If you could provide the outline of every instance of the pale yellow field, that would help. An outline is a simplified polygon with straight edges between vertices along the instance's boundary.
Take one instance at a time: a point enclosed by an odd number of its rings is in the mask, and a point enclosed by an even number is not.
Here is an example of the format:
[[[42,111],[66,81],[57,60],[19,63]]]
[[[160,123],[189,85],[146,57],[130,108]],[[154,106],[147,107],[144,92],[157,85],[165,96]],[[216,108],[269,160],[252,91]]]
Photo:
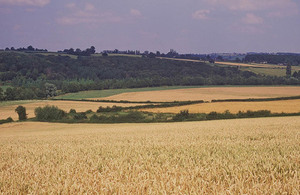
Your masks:
[[[240,66],[249,67],[264,68],[275,68],[286,69],[286,66],[275,65],[269,64],[261,64],[253,63],[249,64],[243,63],[227,62],[216,62],[214,63],[219,64],[233,66]]]
[[[209,113],[213,111],[220,113],[222,113],[227,110],[228,110],[232,113],[237,113],[240,111],[246,111],[250,110],[252,111],[265,110],[269,110],[273,113],[283,113],[281,112],[290,113],[296,113],[300,112],[300,100],[284,100],[282,101],[278,101],[256,102],[223,102],[207,103],[188,105],[175,107],[163,108],[161,108],[141,109],[141,111],[144,111],[158,113],[178,113],[182,110],[189,110],[190,113]]]
[[[74,109],[79,112],[83,112],[88,110],[90,109],[95,112],[101,106],[105,107],[109,106],[111,107],[114,105],[125,107],[140,105],[143,105],[141,104],[131,104],[113,103],[109,103],[89,102],[69,101],[46,101],[37,100],[37,101],[32,103],[22,104],[26,109],[26,113],[28,114],[28,118],[31,118],[35,116],[34,113],[34,109],[38,107],[42,107],[48,105],[53,105],[59,107],[59,108],[64,110],[68,113],[70,109]],[[5,119],[11,116],[14,120],[18,120],[18,116],[15,110],[18,105],[11,105],[7,106],[4,106],[0,107],[0,119]]]
[[[258,68],[262,68],[279,69],[286,69],[286,66],[282,65],[267,64],[251,63],[245,63],[229,62],[215,61],[215,64],[223,65],[234,66],[249,67]],[[159,59],[163,59],[179,61],[197,62],[206,62],[202,60],[182,59],[176,58],[158,57]],[[300,70],[300,68],[297,66],[293,66],[293,70],[296,71]]]
[[[278,97],[295,96],[300,95],[300,86],[284,86],[280,87],[221,87],[199,88],[186,89],[166,90],[156,91],[136,92],[124,93],[104,98],[92,98],[95,99],[117,100],[140,101],[180,101],[197,100],[201,100],[210,101],[214,99],[235,99],[258,98]]]
[[[299,194],[300,188],[300,117],[285,117],[281,118],[265,118],[178,123],[105,125],[83,124],[17,123],[0,125],[0,193],[7,194],[151,194]]]

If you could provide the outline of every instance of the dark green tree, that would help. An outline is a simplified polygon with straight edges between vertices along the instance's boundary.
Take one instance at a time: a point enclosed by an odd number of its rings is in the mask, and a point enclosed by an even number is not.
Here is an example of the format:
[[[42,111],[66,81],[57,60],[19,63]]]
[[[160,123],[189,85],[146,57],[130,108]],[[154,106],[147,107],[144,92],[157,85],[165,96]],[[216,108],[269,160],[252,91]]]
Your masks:
[[[48,98],[53,97],[57,95],[57,89],[55,85],[53,84],[47,83],[45,84],[46,94],[47,99]]]
[[[0,101],[3,101],[4,99],[3,89],[1,87],[0,89]]]
[[[16,111],[19,117],[19,119],[20,121],[25,120],[27,119],[26,108],[22,106],[18,106],[15,110],[15,113]]]
[[[7,88],[4,94],[5,95],[5,99],[8,100],[15,100],[16,98],[15,90],[12,88]]]
[[[291,75],[292,69],[290,64],[287,64],[286,69],[286,75],[287,77],[291,77]]]

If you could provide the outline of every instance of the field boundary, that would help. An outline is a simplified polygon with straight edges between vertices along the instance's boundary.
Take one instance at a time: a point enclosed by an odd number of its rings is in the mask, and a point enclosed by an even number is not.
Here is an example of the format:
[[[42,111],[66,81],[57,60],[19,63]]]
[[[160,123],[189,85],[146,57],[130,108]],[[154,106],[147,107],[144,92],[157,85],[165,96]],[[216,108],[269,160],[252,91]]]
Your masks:
[[[214,99],[210,101],[199,100],[187,101],[176,101],[166,102],[146,101],[135,101],[119,100],[121,101],[113,100],[101,100],[81,99],[51,99],[49,100],[58,101],[72,101],[93,102],[112,103],[120,103],[127,104],[125,103],[132,104],[173,104],[176,106],[179,104],[183,105],[196,104],[200,103],[227,102],[257,102],[272,101],[289,100],[293,100],[300,99],[300,96],[289,96],[285,97],[265,98],[255,98],[235,99]]]
[[[239,99],[225,99],[215,100],[211,100],[211,102],[257,102],[272,101],[289,100],[293,100],[300,99],[300,96],[290,96],[288,97],[283,97],[267,98],[255,98]]]

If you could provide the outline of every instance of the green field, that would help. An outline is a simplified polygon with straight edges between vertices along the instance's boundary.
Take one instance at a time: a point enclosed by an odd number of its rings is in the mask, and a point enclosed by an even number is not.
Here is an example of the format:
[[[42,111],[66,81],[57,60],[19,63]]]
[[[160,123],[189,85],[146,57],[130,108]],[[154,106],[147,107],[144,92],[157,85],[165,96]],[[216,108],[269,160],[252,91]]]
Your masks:
[[[244,71],[248,71],[252,72],[256,74],[259,74],[271,76],[285,76],[286,74],[286,70],[284,69],[276,69],[266,68],[262,68],[246,67],[241,67],[240,70]]]
[[[138,55],[126,54],[115,54],[111,53],[113,54],[108,54],[108,56],[116,56],[131,57],[142,57],[142,55]],[[96,54],[92,54],[92,56],[96,56],[97,57],[102,56],[102,53],[94,53]]]
[[[67,56],[73,59],[77,59],[77,57],[78,56],[69,54],[54,52],[42,52],[40,53],[36,52],[36,54],[39,54],[47,56],[53,55],[56,56]]]

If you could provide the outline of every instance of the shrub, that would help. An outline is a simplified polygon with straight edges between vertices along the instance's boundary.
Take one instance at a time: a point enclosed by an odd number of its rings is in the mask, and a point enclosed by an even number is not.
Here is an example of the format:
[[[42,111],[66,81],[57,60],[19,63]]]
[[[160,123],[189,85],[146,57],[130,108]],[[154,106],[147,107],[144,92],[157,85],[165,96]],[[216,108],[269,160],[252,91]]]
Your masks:
[[[87,119],[86,113],[82,112],[80,113],[78,113],[74,114],[73,119],[76,120],[82,120]]]
[[[46,121],[61,120],[64,116],[65,118],[66,114],[65,111],[62,110],[55,106],[50,106],[48,105],[42,108],[43,107],[40,107],[36,108],[34,112],[35,112],[36,118],[39,121]]]
[[[18,106],[15,110],[16,113],[17,111],[19,118],[20,121],[25,120],[27,119],[26,108],[22,106]]]
[[[117,106],[115,106],[115,105],[111,107],[107,106],[106,108],[101,106],[98,108],[97,113],[106,112],[117,112],[122,110],[124,108]]]
[[[182,110],[177,114],[173,117],[174,122],[175,121],[182,121],[188,119],[190,115],[188,110]]]
[[[69,113],[72,114],[76,114],[77,113],[75,109],[70,109]]]
[[[94,112],[90,109],[84,112],[87,114],[93,113]]]
[[[9,117],[6,119],[0,120],[0,124],[8,123],[13,122],[13,119],[10,117]]]

